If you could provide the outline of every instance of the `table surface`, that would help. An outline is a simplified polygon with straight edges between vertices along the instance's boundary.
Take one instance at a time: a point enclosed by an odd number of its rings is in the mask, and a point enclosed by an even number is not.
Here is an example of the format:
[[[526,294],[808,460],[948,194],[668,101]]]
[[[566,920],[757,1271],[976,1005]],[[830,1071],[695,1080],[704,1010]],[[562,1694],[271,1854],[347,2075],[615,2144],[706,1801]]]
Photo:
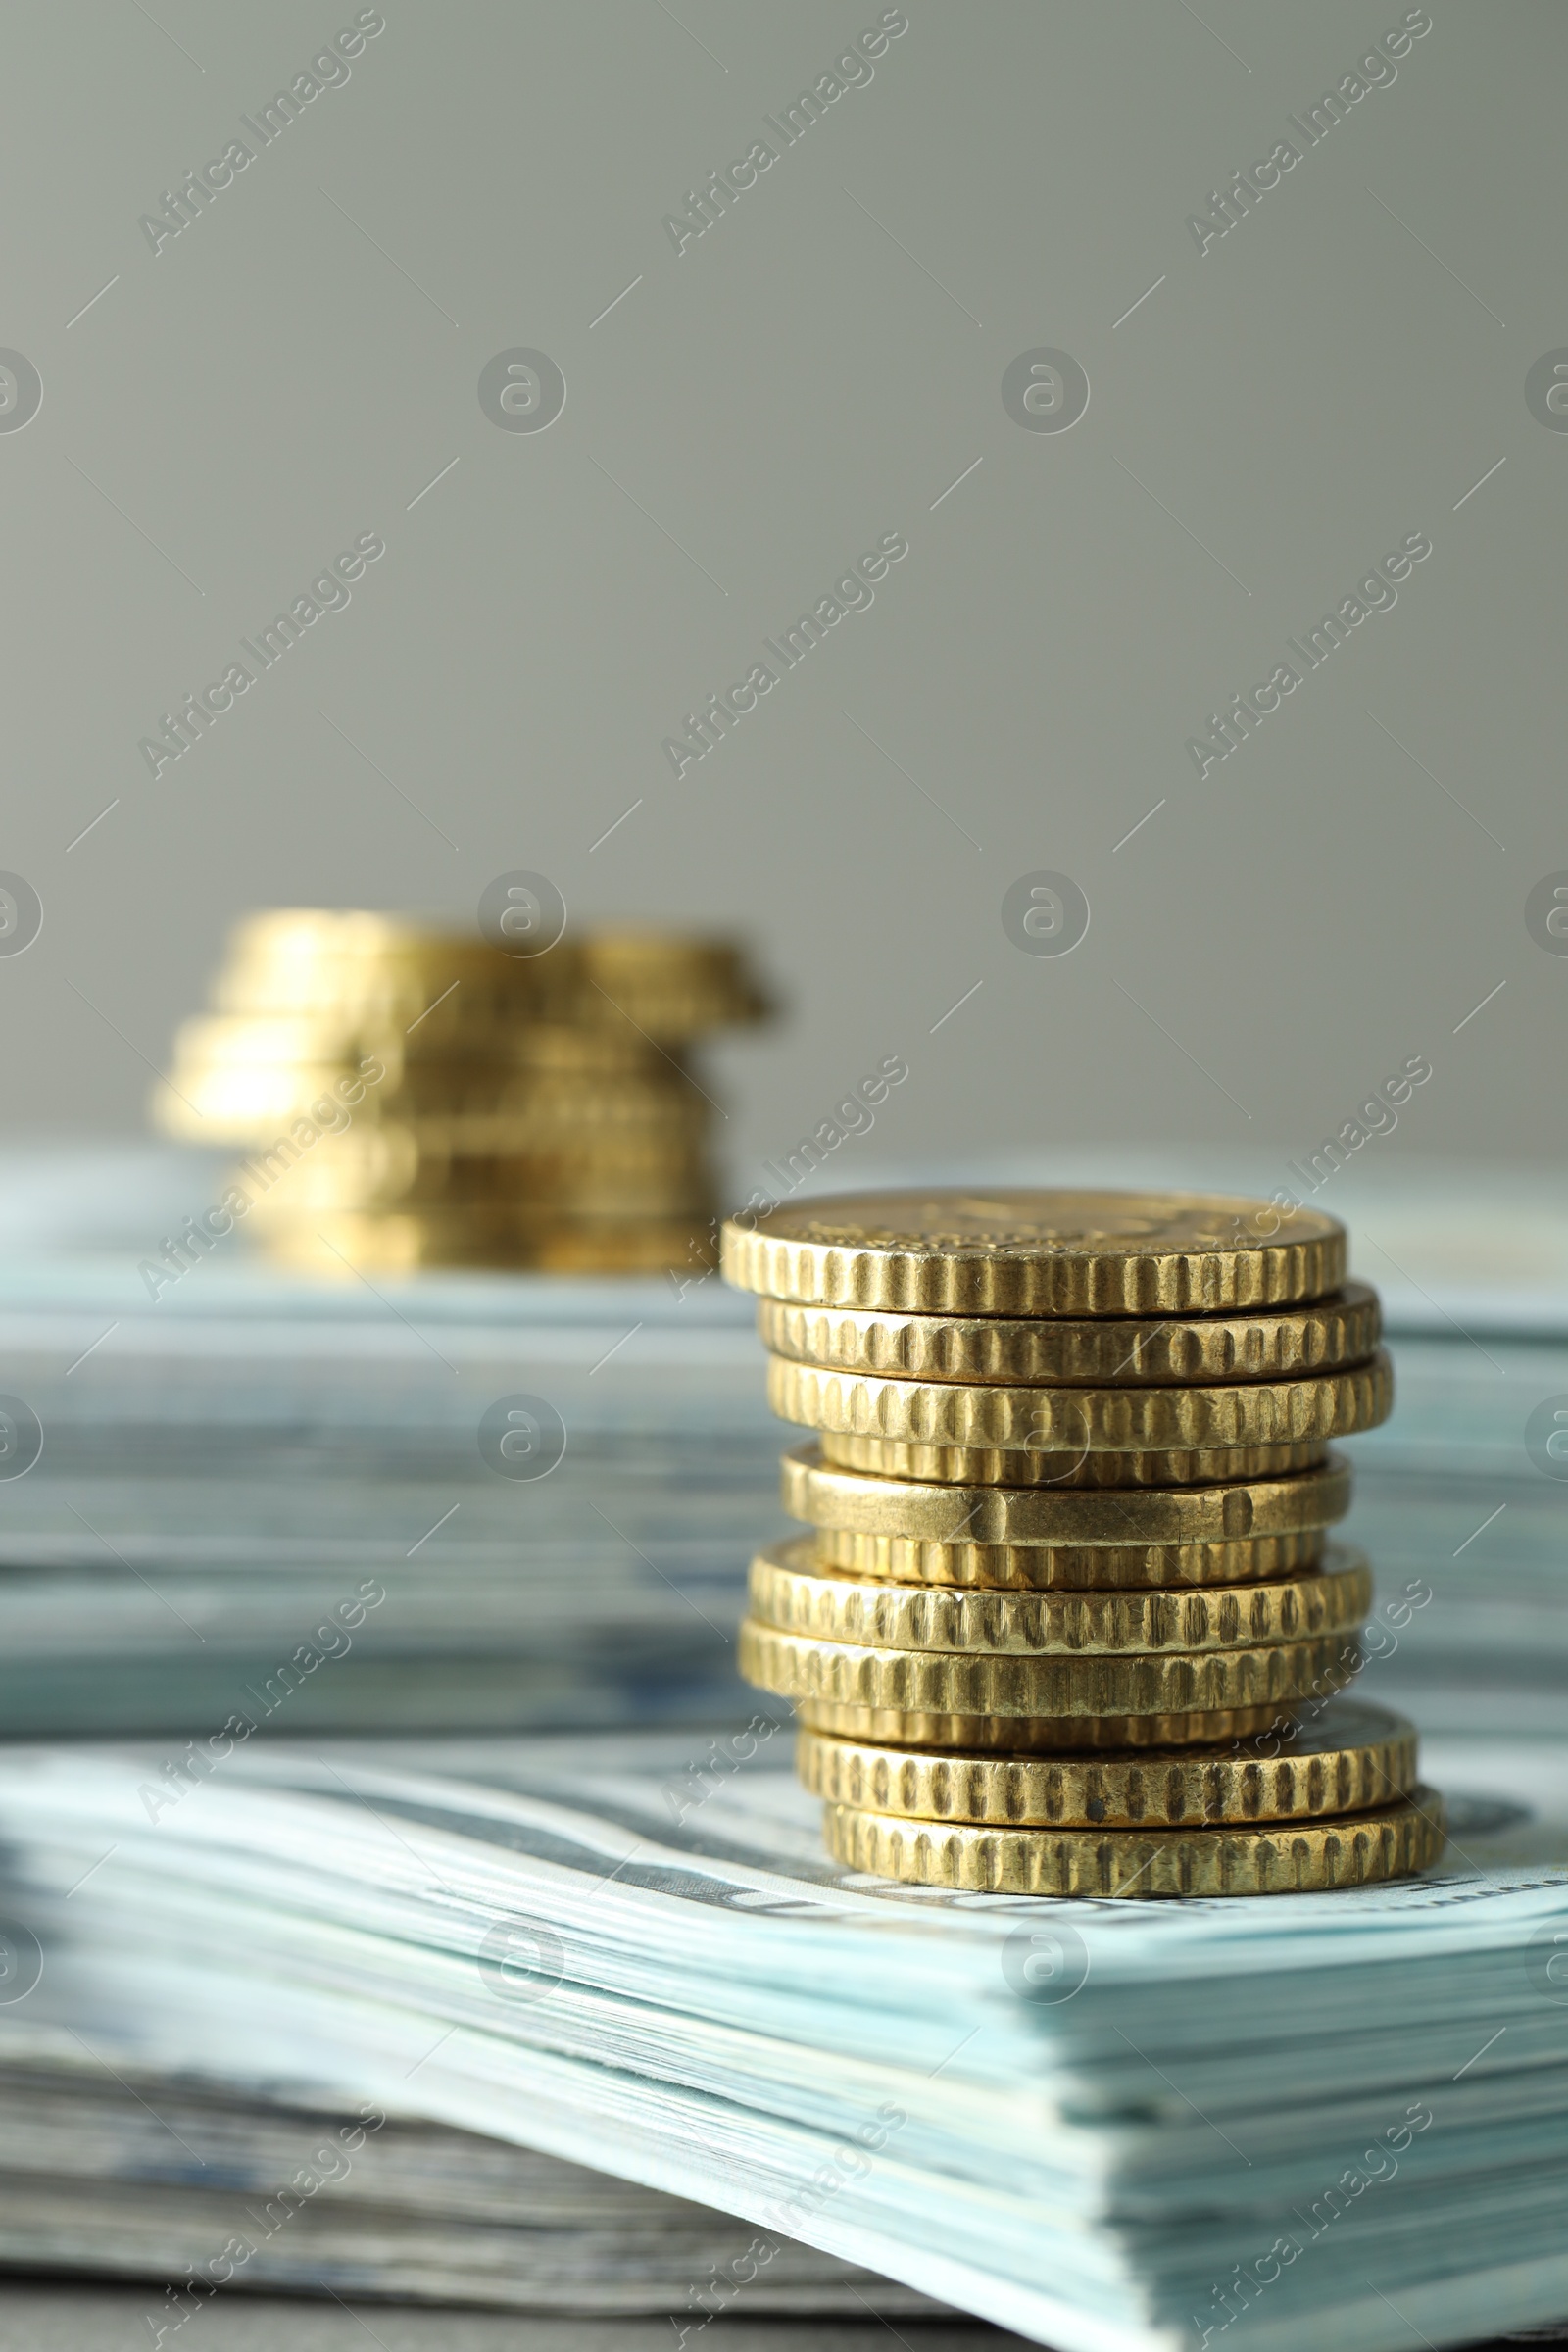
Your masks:
[[[233,2293],[218,2297],[163,2340],[166,2352],[364,2352],[373,2342],[385,2352],[672,2352],[675,2336],[668,2317],[539,2317],[504,2312]],[[165,2300],[157,2286],[19,2279],[0,2282],[0,2352],[147,2352]],[[715,2320],[704,2332],[703,2352],[886,2352],[901,2341],[910,2352],[1002,2352],[1023,2340],[978,2322],[899,2320],[897,2328],[869,2315],[863,2320]]]
[[[506,2312],[233,2293],[220,2296],[199,2314],[199,2324],[165,2336],[166,2352],[361,2352],[369,2340],[386,2352],[671,2352],[674,2338],[669,2318],[528,2316]],[[146,2352],[164,2298],[154,2286],[0,2278],[0,2352]],[[1026,2340],[974,2320],[885,2322],[869,2315],[864,2321],[828,2319],[714,2320],[702,2352],[886,2352],[891,2340],[910,2352],[1002,2352]],[[1499,2352],[1519,2338],[1469,2346],[1469,2352]],[[1568,2324],[1557,2339],[1568,2343]]]

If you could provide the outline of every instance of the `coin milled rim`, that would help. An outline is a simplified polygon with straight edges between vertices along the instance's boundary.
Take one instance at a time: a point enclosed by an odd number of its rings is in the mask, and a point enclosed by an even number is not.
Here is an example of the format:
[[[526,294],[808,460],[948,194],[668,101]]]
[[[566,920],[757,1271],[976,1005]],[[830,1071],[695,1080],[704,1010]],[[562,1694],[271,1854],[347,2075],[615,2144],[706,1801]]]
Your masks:
[[[824,1807],[824,1838],[834,1858],[851,1869],[881,1878],[969,1891],[1102,1898],[1218,1897],[1296,1893],[1388,1882],[1432,1867],[1446,1843],[1443,1805],[1436,1791],[1418,1785],[1408,1797],[1393,1805],[1343,1817],[1273,1825],[1134,1830],[979,1827],[914,1822],[836,1803]]]
[[[1288,1709],[1266,1704],[1249,1708],[1185,1711],[1167,1715],[1060,1717],[982,1716],[879,1709],[823,1701],[798,1700],[795,1711],[800,1725],[830,1737],[906,1748],[993,1755],[1078,1755],[1211,1746],[1282,1733],[1294,1718]]]
[[[1241,1540],[1182,1544],[1096,1544],[1044,1546],[933,1542],[816,1526],[811,1537],[818,1564],[826,1571],[907,1586],[933,1586],[977,1592],[1178,1591],[1260,1583],[1305,1573],[1317,1564],[1325,1547],[1321,1530],[1311,1530]]]
[[[915,1713],[1032,1716],[1158,1715],[1297,1704],[1309,1696],[1332,1695],[1358,1672],[1361,1651],[1353,1635],[1334,1634],[1241,1648],[1118,1654],[974,1654],[898,1649],[827,1641],[779,1631],[749,1616],[741,1624],[737,1663],[744,1679],[781,1696]]]
[[[1305,1305],[1266,1312],[1194,1317],[1070,1319],[935,1316],[759,1298],[758,1333],[770,1353],[826,1369],[905,1380],[1008,1385],[1112,1386],[1275,1380],[1322,1375],[1370,1358],[1382,1335],[1378,1296],[1368,1285],[1349,1281],[1339,1293]]]
[[[1004,1487],[894,1478],[828,1463],[815,1443],[791,1447],[781,1458],[781,1496],[789,1515],[818,1525],[937,1542],[1041,1545],[1220,1542],[1327,1527],[1345,1516],[1349,1507],[1351,1475],[1348,1458],[1331,1452],[1322,1464],[1293,1475],[1184,1487],[1145,1487],[1129,1493],[1064,1488]]]
[[[817,1433],[824,1462],[878,1478],[966,1486],[1066,1488],[1116,1490],[1211,1485],[1273,1479],[1320,1467],[1328,1451],[1322,1442],[1207,1449],[1042,1451],[935,1446],[830,1432]]]
[[[1293,1739],[1238,1740],[1223,1747],[1070,1756],[1004,1756],[883,1745],[799,1728],[796,1769],[805,1788],[827,1802],[913,1820],[1005,1827],[1129,1828],[1306,1819],[1368,1810],[1409,1795],[1418,1784],[1418,1732],[1407,1719],[1382,1707],[1342,1699],[1330,1703],[1311,1726],[1294,1727]]]
[[[859,1579],[821,1569],[809,1536],[761,1550],[751,1563],[749,1586],[751,1615],[760,1624],[814,1641],[842,1642],[872,1649],[989,1656],[1089,1656],[1247,1649],[1360,1629],[1372,1602],[1372,1572],[1363,1554],[1344,1545],[1332,1545],[1319,1568],[1277,1582],[1179,1591],[1107,1591],[1065,1593],[971,1592]]]
[[[1321,1442],[1361,1432],[1386,1419],[1393,1404],[1393,1361],[1382,1348],[1363,1365],[1298,1380],[1190,1387],[1062,1388],[921,1382],[831,1370],[774,1355],[767,1362],[767,1395],[770,1407],[782,1418],[816,1431],[908,1445],[1032,1452],[1197,1450]]]
[[[737,1287],[792,1302],[966,1315],[1102,1315],[1213,1311],[1298,1302],[1337,1291],[1347,1278],[1347,1236],[1337,1220],[1304,1206],[1286,1213],[1275,1204],[1242,1197],[1107,1191],[1004,1189],[998,1192],[870,1193],[784,1204],[753,1223],[731,1218],[723,1230],[723,1271]]]

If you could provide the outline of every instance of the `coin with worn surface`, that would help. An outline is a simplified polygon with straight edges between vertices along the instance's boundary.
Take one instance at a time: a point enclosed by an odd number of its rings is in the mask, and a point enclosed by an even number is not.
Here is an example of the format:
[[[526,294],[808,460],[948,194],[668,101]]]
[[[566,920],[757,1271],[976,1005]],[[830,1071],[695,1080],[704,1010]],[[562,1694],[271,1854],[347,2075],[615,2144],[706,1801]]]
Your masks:
[[[1371,1357],[1381,1336],[1378,1297],[1366,1284],[1352,1283],[1311,1305],[1253,1313],[1186,1317],[1071,1319],[936,1316],[802,1304],[766,1298],[758,1302],[758,1329],[765,1347],[776,1355],[837,1371],[928,1381],[1018,1385],[1114,1386],[1278,1380],[1329,1373]]]
[[[827,1641],[775,1629],[748,1616],[740,1630],[738,1664],[744,1679],[785,1697],[916,1713],[1030,1716],[1158,1715],[1290,1704],[1341,1690],[1357,1672],[1361,1655],[1353,1633],[1333,1633],[1296,1641],[1225,1649],[1111,1654],[974,1654],[893,1648]]]
[[[876,1475],[828,1463],[819,1445],[810,1444],[788,1450],[781,1459],[781,1495],[786,1512],[814,1526],[930,1543],[983,1545],[1191,1545],[1320,1530],[1344,1517],[1350,1504],[1350,1470],[1345,1457],[1330,1454],[1322,1465],[1292,1476],[1190,1487],[1141,1488],[1131,1493],[953,1483]]]
[[[1171,1715],[1066,1717],[972,1716],[873,1708],[803,1699],[796,1704],[797,1719],[805,1727],[828,1736],[886,1746],[1009,1756],[1031,1754],[1085,1755],[1229,1743],[1244,1738],[1271,1741],[1295,1719],[1282,1707],[1266,1705],[1243,1709],[1196,1710]]]
[[[830,1851],[843,1865],[876,1877],[971,1891],[1099,1898],[1214,1897],[1296,1893],[1381,1883],[1414,1874],[1437,1863],[1446,1842],[1442,1799],[1419,1786],[1408,1797],[1373,1810],[1341,1817],[1271,1825],[1144,1829],[999,1828],[920,1823],[838,1803],[824,1806],[824,1835]]]
[[[1044,1546],[930,1542],[819,1527],[811,1538],[817,1564],[824,1569],[906,1585],[928,1585],[978,1591],[1176,1590],[1254,1583],[1309,1569],[1318,1562],[1325,1544],[1320,1531],[1223,1542],[1177,1544],[1113,1544]]]
[[[826,1801],[916,1820],[1006,1826],[1126,1827],[1289,1820],[1361,1811],[1407,1795],[1417,1784],[1417,1733],[1407,1720],[1380,1707],[1344,1699],[1331,1702],[1310,1725],[1291,1727],[1294,1737],[1233,1741],[1219,1748],[1148,1750],[1078,1757],[999,1756],[980,1752],[931,1753],[927,1749],[830,1737],[803,1727],[798,1736],[797,1767],[806,1788]]]
[[[1216,1484],[1272,1479],[1320,1466],[1327,1453],[1322,1442],[1196,1450],[1166,1449],[1137,1452],[1083,1450],[1041,1451],[937,1446],[822,1431],[819,1441],[823,1460],[834,1467],[862,1471],[879,1478],[965,1486],[1111,1489]]]
[[[1347,1275],[1345,1228],[1321,1212],[1234,1197],[1060,1190],[952,1191],[901,1192],[826,1198],[786,1205],[758,1220],[730,1219],[723,1232],[724,1271],[738,1287],[793,1302],[955,1315],[1083,1316],[1215,1312],[1313,1299],[1340,1289]]]
[[[1320,1568],[1288,1581],[1181,1592],[997,1592],[883,1583],[822,1572],[810,1537],[794,1539],[757,1555],[750,1569],[751,1615],[762,1625],[827,1642],[846,1642],[877,1649],[1027,1656],[1240,1649],[1359,1629],[1371,1604],[1372,1575],[1363,1555],[1340,1544],[1331,1546]]]
[[[1382,1349],[1364,1365],[1298,1380],[1190,1387],[1041,1388],[907,1381],[830,1370],[777,1356],[768,1358],[767,1398],[780,1417],[814,1430],[904,1444],[1040,1453],[1213,1449],[1324,1441],[1364,1431],[1386,1419],[1393,1403],[1393,1362]]]

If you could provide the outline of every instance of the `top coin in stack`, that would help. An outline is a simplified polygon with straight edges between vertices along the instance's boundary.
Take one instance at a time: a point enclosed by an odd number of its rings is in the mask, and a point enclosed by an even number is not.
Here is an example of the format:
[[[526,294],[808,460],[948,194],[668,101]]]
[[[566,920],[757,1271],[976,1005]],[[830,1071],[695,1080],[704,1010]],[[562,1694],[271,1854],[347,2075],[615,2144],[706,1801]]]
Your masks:
[[[791,1303],[971,1317],[1200,1315],[1315,1300],[1341,1289],[1347,1274],[1347,1235],[1338,1221],[1306,1207],[1285,1211],[1241,1197],[1003,1189],[996,1192],[891,1193],[821,1199],[783,1206],[752,1223],[730,1219],[723,1238],[724,1271],[735,1286]]]
[[[631,930],[606,929],[584,935],[575,949],[582,984],[581,1017],[611,1027],[623,1022],[647,1040],[668,1042],[692,1040],[723,1026],[758,1021],[771,1009],[748,969],[744,949],[734,942]]]
[[[1392,1405],[1392,1369],[1377,1341],[1378,1303],[1366,1286],[1344,1287],[1345,1234],[1333,1219],[1222,1198],[1040,1192],[998,1195],[878,1196],[786,1207],[750,1229],[732,1220],[723,1245],[731,1278],[763,1293],[758,1323],[771,1353],[768,1396],[778,1414],[820,1433],[828,1458],[896,1476],[973,1477],[978,1483],[1170,1483],[1270,1469],[1309,1466],[1329,1440],[1376,1425]]]
[[[766,1008],[734,942],[630,930],[586,933],[528,954],[403,916],[307,907],[255,914],[237,925],[210,1015],[184,1024],[153,1113],[166,1132],[246,1148],[235,1181],[249,1197],[250,1229],[290,1261],[388,1267],[458,1263],[629,1271],[710,1262],[717,1202],[708,1153],[712,1102],[685,1066],[686,1048],[719,1025],[758,1018]]]
[[[401,1035],[429,1024],[425,1042],[489,1036],[523,1019],[573,1017],[584,987],[580,967],[569,948],[529,959],[513,958],[483,940],[460,935],[410,919],[358,910],[279,909],[252,915],[236,925],[214,994],[215,1007],[223,1013],[325,1016],[341,1027],[392,1030]]]

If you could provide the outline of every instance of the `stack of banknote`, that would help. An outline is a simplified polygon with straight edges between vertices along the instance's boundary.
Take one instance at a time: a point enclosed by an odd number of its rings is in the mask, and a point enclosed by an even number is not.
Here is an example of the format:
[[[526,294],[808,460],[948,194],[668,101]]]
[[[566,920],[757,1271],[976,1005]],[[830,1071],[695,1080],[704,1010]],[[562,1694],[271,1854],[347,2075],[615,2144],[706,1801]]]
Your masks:
[[[259,1729],[519,1727],[702,1720],[734,1705],[733,1639],[755,1529],[776,1525],[776,1428],[760,1389],[744,1306],[699,1270],[671,1281],[479,1273],[338,1289],[239,1260],[207,1263],[151,1300],[129,1265],[61,1256],[0,1265],[0,1328],[11,1451],[0,1457],[0,1725],[17,1733],[155,1731],[206,1739],[235,1716]]]
[[[27,2004],[0,2013],[0,2267],[145,2280],[144,2318],[156,2346],[220,2287],[609,2314],[677,2310],[703,2281],[744,2266],[754,2231],[735,2217],[491,2136],[435,2124],[320,2083],[298,2091],[226,2067],[146,2068],[101,2017],[81,2017],[85,2029],[28,2025]],[[922,2314],[934,2307],[916,2291],[792,2241],[748,2282],[756,2312]]]
[[[519,2144],[713,2207],[746,2223],[745,2245],[671,2303],[684,2327],[741,2309],[799,2240],[1070,2352],[1205,2345],[1220,2335],[1280,2352],[1453,2344],[1568,2314],[1568,2260],[1555,2224],[1568,2179],[1568,1764],[1559,1748],[1437,1740],[1428,1765],[1449,1794],[1453,1842],[1437,1878],[1245,1903],[1093,1904],[951,1892],[861,1877],[822,1855],[815,1803],[793,1780],[783,1734],[708,1746],[664,1734],[563,1740],[248,1745],[174,1790],[154,1752],[11,1750],[0,1763],[8,2006],[42,2030],[66,2030],[159,2108],[158,2077],[283,2084],[296,2107],[412,2117]],[[221,2224],[184,2287],[193,2303],[265,2250],[263,2215]]]
[[[137,1263],[216,1178],[209,1166],[117,1154],[16,1162],[0,1188],[0,1309],[10,1432],[0,1484],[0,1696],[14,1742],[0,1757],[0,2059],[15,2068],[16,2156],[43,2198],[0,2255],[181,2276],[176,2321],[215,2286],[328,2279],[342,2290],[447,2293],[466,2260],[491,2300],[549,2302],[577,2256],[535,2238],[467,2250],[438,2179],[490,2181],[463,2210],[511,2230],[527,2195],[577,2231],[594,2193],[440,2136],[508,2143],[736,2217],[734,2238],[611,2206],[618,2255],[602,2265],[624,2308],[672,2308],[687,2338],[719,2310],[864,2309],[864,2278],[797,2265],[802,2244],[1066,2348],[1449,2344],[1568,2315],[1568,2262],[1554,2247],[1568,2104],[1568,1585],[1556,1414],[1568,1404],[1568,1253],[1560,1209],[1471,1184],[1349,1208],[1353,1268],[1379,1281],[1397,1401],[1387,1429],[1347,1441],[1359,1480],[1348,1530],[1379,1563],[1367,1666],[1343,1704],[1393,1701],[1422,1728],[1422,1773],[1448,1797],[1449,1848],[1435,1878],[1244,1905],[1064,1905],[861,1879],[822,1853],[818,1807],[793,1778],[783,1711],[734,1674],[748,1555],[777,1530],[780,1426],[767,1411],[748,1307],[710,1276],[641,1281],[428,1274],[329,1290],[216,1251],[151,1297]],[[355,2132],[367,2106],[412,2136],[396,2182],[361,2166],[270,2235],[274,2159],[295,2128]],[[233,2168],[208,2186],[253,2206],[252,2227],[172,2178],[106,2118],[117,2078],[212,2164],[197,2105],[225,2116]],[[95,1745],[28,1750],[14,1736],[91,1732]]]
[[[529,1728],[723,1717],[738,1704],[732,1664],[750,1556],[790,1530],[777,1484],[786,1430],[769,1410],[748,1304],[702,1267],[647,1278],[435,1272],[326,1285],[247,1256],[236,1234],[172,1281],[138,1270],[221,1183],[220,1158],[126,1149],[11,1155],[0,1167],[0,1406],[16,1432],[0,1458],[0,1720],[12,1734],[213,1730],[238,1709],[269,1729]],[[1348,1198],[1351,1260],[1381,1291],[1397,1405],[1384,1428],[1337,1442],[1355,1466],[1354,1502],[1336,1533],[1367,1550],[1379,1578],[1356,1694],[1401,1707],[1421,1726],[1568,1732],[1567,1483],[1556,1412],[1568,1408],[1568,1217],[1547,1192],[1457,1181]]]

